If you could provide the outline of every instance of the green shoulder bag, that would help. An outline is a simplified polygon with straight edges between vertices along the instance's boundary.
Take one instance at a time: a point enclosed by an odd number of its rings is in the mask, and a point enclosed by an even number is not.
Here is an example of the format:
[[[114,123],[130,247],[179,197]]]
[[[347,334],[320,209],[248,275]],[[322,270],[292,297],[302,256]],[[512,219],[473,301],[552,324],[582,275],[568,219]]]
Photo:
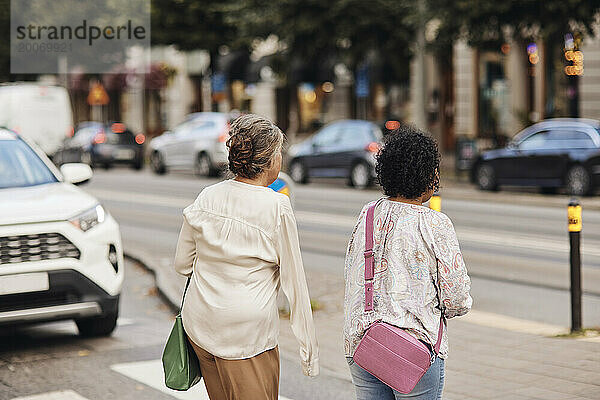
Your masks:
[[[180,391],[187,390],[200,381],[202,377],[198,359],[196,354],[190,343],[184,330],[180,311],[176,318],[174,325],[165,346],[162,357],[162,361],[165,379],[165,383],[168,388]],[[189,277],[186,284],[182,301],[181,310],[190,281],[191,277]]]

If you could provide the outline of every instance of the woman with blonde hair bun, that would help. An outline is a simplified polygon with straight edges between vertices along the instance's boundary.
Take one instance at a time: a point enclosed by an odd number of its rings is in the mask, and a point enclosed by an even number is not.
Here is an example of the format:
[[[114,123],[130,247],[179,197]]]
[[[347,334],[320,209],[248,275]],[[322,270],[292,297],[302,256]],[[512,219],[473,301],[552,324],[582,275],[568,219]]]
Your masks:
[[[182,310],[183,324],[187,335],[198,357],[205,384],[211,400],[274,400],[278,399],[279,367],[278,335],[279,321],[276,298],[280,286],[289,300],[291,327],[299,342],[304,375],[315,376],[319,373],[318,348],[315,334],[309,296],[300,252],[296,222],[289,198],[268,188],[277,177],[281,168],[283,137],[281,130],[269,120],[249,113],[233,121],[227,143],[229,151],[229,168],[235,177],[205,188],[191,205],[183,210],[183,223],[176,251],[175,268],[181,275],[192,277]]]

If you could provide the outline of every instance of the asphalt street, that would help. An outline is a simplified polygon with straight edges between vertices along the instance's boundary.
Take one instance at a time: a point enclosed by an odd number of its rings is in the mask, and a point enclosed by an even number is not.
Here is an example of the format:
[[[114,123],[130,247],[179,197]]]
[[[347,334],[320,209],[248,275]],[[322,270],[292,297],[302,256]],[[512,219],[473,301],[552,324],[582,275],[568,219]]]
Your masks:
[[[446,198],[442,187],[443,210],[453,220],[473,283],[474,309],[567,327],[570,323],[568,240],[566,221],[566,207],[540,199],[540,205],[523,205],[519,199],[535,199],[534,194],[503,192],[495,202],[496,193],[487,193],[483,199],[477,190],[468,188],[458,191],[450,189],[452,185],[441,182],[454,194]],[[154,175],[148,171],[137,172],[124,169],[115,169],[109,171],[97,170],[92,181],[85,189],[97,196],[120,223],[125,247],[140,249],[166,267],[171,264],[180,225],[182,208],[193,201],[202,188],[223,178],[201,179],[185,174]],[[362,191],[347,187],[340,181],[321,181],[305,185],[296,185],[294,189],[294,206],[299,226],[300,241],[307,274],[313,271],[326,272],[342,279],[344,254],[349,236],[359,211],[366,202],[381,196],[377,188]],[[584,326],[600,326],[600,211],[586,210],[583,198],[584,212],[583,248]]]
[[[166,336],[171,328],[174,315],[157,293],[153,276],[134,262],[128,260],[118,328],[112,337],[99,339],[80,339],[72,322],[63,322],[23,328],[0,330],[0,400],[178,399],[207,399],[199,384],[194,391],[181,393],[169,391],[162,384],[160,357]],[[448,184],[446,197],[442,188],[443,209],[454,222],[473,282],[474,309],[486,315],[503,315],[561,326],[569,326],[569,301],[568,248],[565,208],[555,201],[542,201],[536,206],[535,195],[524,193],[483,194],[467,187],[460,190]],[[200,179],[188,174],[153,175],[150,171],[112,170],[96,170],[92,182],[83,188],[97,197],[120,224],[125,250],[135,249],[166,269],[170,268],[181,223],[181,212],[203,188],[219,179]],[[343,275],[343,258],[348,238],[362,205],[381,196],[376,188],[362,191],[352,189],[337,181],[321,181],[294,187],[293,197],[307,277],[341,282]],[[351,382],[325,370],[316,380],[303,377],[296,359],[282,351],[281,400],[343,399],[354,398]],[[600,326],[600,211],[586,210],[584,201],[584,326]]]

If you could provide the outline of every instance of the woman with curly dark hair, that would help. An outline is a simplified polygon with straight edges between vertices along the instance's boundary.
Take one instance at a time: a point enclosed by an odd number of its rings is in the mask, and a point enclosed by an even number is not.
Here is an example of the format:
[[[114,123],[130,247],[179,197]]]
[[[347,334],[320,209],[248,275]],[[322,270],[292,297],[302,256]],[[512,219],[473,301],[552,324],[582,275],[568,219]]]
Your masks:
[[[257,115],[247,114],[233,121],[227,143],[229,151],[229,169],[236,177],[205,188],[193,204],[184,209],[183,222],[176,253],[175,268],[179,273],[191,278],[181,314],[185,331],[198,357],[202,374],[209,396],[213,400],[274,400],[278,399],[279,367],[278,336],[279,320],[276,298],[280,286],[289,300],[291,327],[299,342],[304,375],[314,376],[319,373],[318,348],[313,323],[310,301],[301,258],[296,223],[289,198],[266,187],[276,180],[281,167],[281,150],[284,138],[280,129],[270,121]]]
[[[389,135],[377,156],[376,171],[379,182],[386,196],[364,207],[352,234],[347,251],[345,263],[345,321],[344,326],[345,352],[350,369],[358,400],[394,400],[407,398],[424,400],[441,399],[444,382],[444,361],[448,354],[447,333],[442,324],[443,319],[463,315],[471,309],[470,282],[452,223],[446,215],[423,206],[438,188],[440,155],[435,141],[414,127],[404,126]],[[353,357],[361,340],[370,326],[378,321],[398,327],[425,344],[431,353],[432,364],[410,393],[404,394],[387,385],[375,376],[377,371],[368,372],[357,364]],[[373,242],[374,272],[372,292],[366,284],[365,273],[365,241],[367,210],[373,207]],[[392,372],[402,377],[402,369]],[[438,343],[438,332],[442,332]]]

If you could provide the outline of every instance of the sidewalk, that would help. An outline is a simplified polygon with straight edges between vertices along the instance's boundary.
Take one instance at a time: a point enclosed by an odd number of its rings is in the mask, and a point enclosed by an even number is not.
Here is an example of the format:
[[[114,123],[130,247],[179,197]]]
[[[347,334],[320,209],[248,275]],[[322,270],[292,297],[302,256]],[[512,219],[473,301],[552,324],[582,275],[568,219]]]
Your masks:
[[[444,398],[449,400],[468,399],[496,399],[517,400],[534,399],[557,400],[600,399],[600,338],[572,339],[553,337],[558,334],[566,332],[565,328],[475,311],[468,315],[449,322],[450,342],[450,353],[446,365],[446,384]],[[343,354],[342,337],[343,313],[343,278],[309,270],[307,277],[312,299],[317,301],[322,307],[314,316],[320,348],[320,361],[322,373],[351,381]],[[129,248],[128,255],[144,264],[155,273],[158,289],[174,307],[179,307],[185,278],[179,276],[170,268],[162,267],[140,250]],[[298,345],[287,320],[281,319],[280,348],[283,357],[299,360]]]

